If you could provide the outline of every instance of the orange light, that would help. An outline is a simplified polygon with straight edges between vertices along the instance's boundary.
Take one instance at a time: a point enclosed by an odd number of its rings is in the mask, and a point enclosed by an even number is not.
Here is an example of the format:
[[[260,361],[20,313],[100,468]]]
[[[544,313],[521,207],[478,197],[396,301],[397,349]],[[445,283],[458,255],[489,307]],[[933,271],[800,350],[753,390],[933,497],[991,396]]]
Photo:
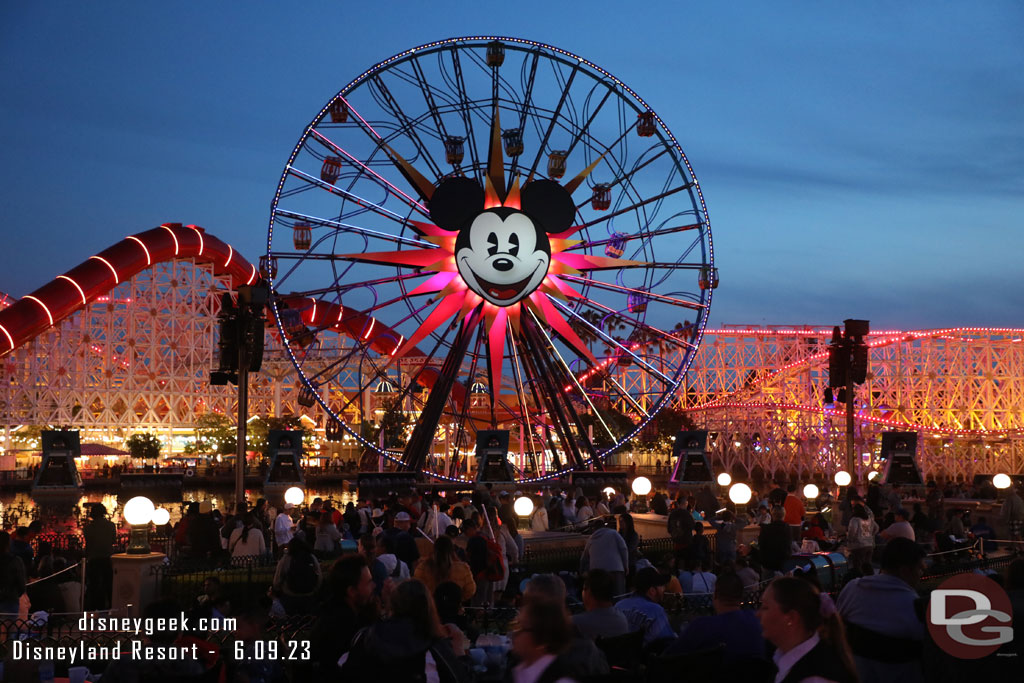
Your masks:
[[[114,276],[115,284],[119,284],[119,278],[118,274],[116,270],[109,261],[102,257],[97,255],[94,255],[89,258],[98,260],[102,262],[110,269]]]
[[[15,345],[12,337],[8,331],[0,324],[0,331],[2,331],[6,337],[9,343],[12,350],[13,350]]]
[[[81,296],[83,305],[87,305],[87,299],[82,289],[75,280],[65,275],[58,275],[58,279],[63,279],[69,282],[74,286]]]
[[[26,295],[24,298],[33,300],[39,304],[43,309],[48,317],[49,323],[52,326],[54,323],[53,317],[48,308],[40,299],[34,296],[30,295]]]
[[[200,244],[198,255],[202,255],[204,248],[204,241],[202,233],[199,229],[194,226],[187,226],[191,229],[196,232],[199,238]]]
[[[179,255],[179,243],[177,238],[174,232],[169,227],[165,225],[161,225],[160,227],[168,231],[171,235],[175,245],[175,250],[174,255],[177,256]]]
[[[148,249],[144,243],[140,239],[135,236],[129,236],[126,238],[137,242],[142,248],[146,256],[147,260],[147,266],[150,266],[152,263],[150,253]]]
[[[226,262],[225,261],[224,267],[227,268],[231,261],[233,256],[233,249],[231,245],[229,243],[229,255]]]

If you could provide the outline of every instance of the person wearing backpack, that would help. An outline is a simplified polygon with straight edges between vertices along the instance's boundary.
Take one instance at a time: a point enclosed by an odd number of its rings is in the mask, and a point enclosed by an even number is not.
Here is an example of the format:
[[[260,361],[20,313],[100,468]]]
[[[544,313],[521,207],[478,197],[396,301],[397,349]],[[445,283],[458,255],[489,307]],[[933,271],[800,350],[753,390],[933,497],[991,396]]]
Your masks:
[[[20,599],[26,590],[26,571],[22,560],[10,551],[10,535],[6,532],[0,532],[0,614],[9,619],[18,617],[20,609]]]
[[[492,604],[493,600],[494,582],[504,578],[504,568],[501,563],[501,549],[491,541],[480,534],[477,524],[474,520],[469,519],[464,522],[462,529],[466,540],[466,554],[476,585],[476,591],[472,599],[471,604],[476,607]]]
[[[322,572],[318,561],[311,551],[309,545],[299,538],[294,538],[288,544],[285,552],[277,565],[272,586],[282,594],[281,601],[289,615],[308,612],[311,610],[314,598],[322,582]]]

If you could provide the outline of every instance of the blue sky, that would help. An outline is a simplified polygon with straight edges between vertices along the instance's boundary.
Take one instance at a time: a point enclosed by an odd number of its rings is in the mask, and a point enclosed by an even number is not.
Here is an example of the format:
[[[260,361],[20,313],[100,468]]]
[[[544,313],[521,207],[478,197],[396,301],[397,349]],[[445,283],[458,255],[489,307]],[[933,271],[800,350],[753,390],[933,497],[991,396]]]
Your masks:
[[[707,199],[722,282],[712,305],[712,323],[832,324],[848,317],[871,319],[874,327],[1021,326],[1024,292],[1019,263],[1024,244],[1024,5],[1018,2],[710,3],[648,2],[626,11],[623,3],[516,2],[499,9],[493,2],[403,1],[370,5],[347,2],[3,3],[0,11],[0,203],[4,248],[0,250],[0,289],[20,297],[122,237],[168,221],[200,224],[256,259],[263,248],[271,198],[287,156],[309,120],[334,93],[369,66],[409,47],[443,37],[495,33],[544,41],[582,55],[624,80],[661,115],[686,150]]]

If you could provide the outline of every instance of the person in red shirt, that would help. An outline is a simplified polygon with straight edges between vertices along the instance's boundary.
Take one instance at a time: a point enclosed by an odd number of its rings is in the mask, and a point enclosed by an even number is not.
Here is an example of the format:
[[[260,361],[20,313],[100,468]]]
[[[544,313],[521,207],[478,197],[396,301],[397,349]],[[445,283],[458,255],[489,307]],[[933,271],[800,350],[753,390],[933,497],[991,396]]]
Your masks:
[[[799,540],[801,528],[805,512],[804,506],[802,502],[796,494],[796,485],[791,483],[787,488],[788,493],[783,505],[785,512],[784,520],[786,524],[790,525],[793,535],[794,540]]]

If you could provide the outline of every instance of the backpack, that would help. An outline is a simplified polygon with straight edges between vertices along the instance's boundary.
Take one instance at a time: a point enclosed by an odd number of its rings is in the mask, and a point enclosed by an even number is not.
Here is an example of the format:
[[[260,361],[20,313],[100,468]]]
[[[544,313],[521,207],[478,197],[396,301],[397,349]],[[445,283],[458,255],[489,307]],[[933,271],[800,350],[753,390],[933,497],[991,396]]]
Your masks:
[[[315,591],[317,584],[316,560],[311,553],[302,558],[292,557],[290,562],[286,580],[287,587],[294,595],[310,595]]]
[[[487,581],[501,581],[504,577],[504,554],[501,548],[496,542],[485,538],[487,546],[486,563],[482,571],[480,572],[479,577]]]

